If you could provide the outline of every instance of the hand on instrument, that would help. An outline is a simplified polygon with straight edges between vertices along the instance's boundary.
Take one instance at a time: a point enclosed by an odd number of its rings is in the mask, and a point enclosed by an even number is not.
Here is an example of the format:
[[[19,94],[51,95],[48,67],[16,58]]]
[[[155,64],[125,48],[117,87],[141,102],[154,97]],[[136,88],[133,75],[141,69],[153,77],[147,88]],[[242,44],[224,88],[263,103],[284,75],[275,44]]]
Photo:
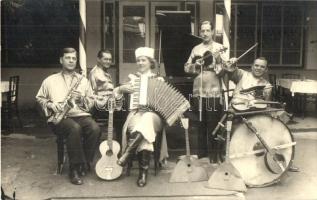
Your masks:
[[[133,86],[132,88],[132,84],[124,84],[126,85],[122,85],[119,87],[119,91],[122,93],[133,93],[134,91]]]
[[[204,60],[202,59],[197,59],[195,62],[196,67],[197,66],[201,66],[204,65]]]
[[[224,63],[225,67],[224,65],[225,70],[229,71],[230,72],[234,71],[236,69],[237,65],[236,66],[237,60],[237,58],[233,57],[229,59],[230,60]]]
[[[49,102],[47,105],[47,108],[51,110],[55,113],[61,112],[63,110],[60,104],[58,103]]]
[[[80,104],[78,105],[83,104],[84,100],[84,96],[82,96],[80,92],[76,91],[74,91],[71,93],[72,101],[76,104]]]

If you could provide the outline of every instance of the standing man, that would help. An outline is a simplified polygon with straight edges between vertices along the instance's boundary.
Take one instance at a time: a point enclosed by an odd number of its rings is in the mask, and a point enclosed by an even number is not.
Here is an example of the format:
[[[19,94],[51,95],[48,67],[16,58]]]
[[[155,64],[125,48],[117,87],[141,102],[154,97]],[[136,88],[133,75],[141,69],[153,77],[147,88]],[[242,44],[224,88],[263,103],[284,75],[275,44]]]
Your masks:
[[[184,69],[185,73],[198,74],[194,80],[193,89],[192,109],[195,115],[195,119],[191,120],[192,127],[196,127],[198,138],[198,146],[199,150],[198,153],[199,158],[209,156],[211,163],[217,163],[218,161],[217,151],[219,151],[216,141],[212,138],[208,137],[217,124],[220,119],[221,111],[222,107],[220,103],[221,91],[221,84],[217,74],[221,71],[221,66],[223,63],[223,59],[220,54],[222,48],[224,49],[222,45],[214,41],[213,42],[214,28],[210,21],[204,21],[201,25],[200,35],[203,39],[203,42],[193,48],[187,62],[185,64]],[[208,53],[212,55],[207,58],[212,60],[208,63],[205,61],[197,60],[196,57],[202,57]],[[201,73],[201,68],[203,69]]]
[[[57,134],[66,139],[66,143],[70,166],[69,172],[69,176],[71,183],[78,185],[83,184],[82,178],[86,173],[86,169],[93,160],[95,151],[100,137],[100,131],[99,127],[90,115],[89,111],[94,104],[93,96],[93,92],[87,79],[75,71],[77,62],[77,51],[73,48],[64,48],[61,52],[59,61],[62,66],[62,70],[58,73],[51,75],[44,80],[36,96],[36,100],[41,106],[45,114],[48,118],[48,124],[52,129],[55,134]],[[67,110],[65,104],[69,105],[70,109],[59,122],[54,121],[54,117],[60,116],[63,111]]]

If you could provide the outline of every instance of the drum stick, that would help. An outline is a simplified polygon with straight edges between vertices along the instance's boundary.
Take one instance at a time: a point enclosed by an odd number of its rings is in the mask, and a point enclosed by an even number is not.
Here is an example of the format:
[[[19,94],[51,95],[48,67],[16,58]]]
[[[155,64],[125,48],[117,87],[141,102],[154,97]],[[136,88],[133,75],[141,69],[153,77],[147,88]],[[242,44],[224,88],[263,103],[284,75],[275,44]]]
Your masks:
[[[267,150],[263,149],[258,149],[260,150],[250,151],[251,152],[238,153],[230,156],[230,158],[239,158],[247,156],[256,154],[265,152]],[[273,149],[277,150],[286,148],[296,145],[296,142],[292,142],[292,143],[285,144],[276,146],[271,149]]]

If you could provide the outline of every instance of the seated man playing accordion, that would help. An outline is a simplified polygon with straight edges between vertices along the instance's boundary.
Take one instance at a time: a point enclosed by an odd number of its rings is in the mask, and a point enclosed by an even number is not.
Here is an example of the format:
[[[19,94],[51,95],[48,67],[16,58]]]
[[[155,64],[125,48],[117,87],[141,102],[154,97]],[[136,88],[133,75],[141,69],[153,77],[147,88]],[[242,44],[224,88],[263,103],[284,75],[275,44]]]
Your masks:
[[[151,154],[154,150],[153,143],[156,139],[156,135],[163,130],[163,122],[160,116],[148,108],[146,107],[139,108],[131,110],[128,116],[123,128],[122,139],[122,148],[124,152],[122,154],[117,163],[122,166],[126,165],[136,151],[139,163],[139,176],[136,184],[140,187],[144,187],[146,184],[149,165]],[[138,70],[136,74],[129,74],[129,82],[119,87],[119,93],[134,93],[133,79],[139,76],[156,77],[157,75],[151,71],[156,67],[156,62],[154,58],[154,49],[146,47],[141,47],[136,49],[135,53]],[[165,150],[160,150],[167,153],[166,146]],[[127,132],[130,133],[127,139]],[[163,80],[160,76],[159,79]]]

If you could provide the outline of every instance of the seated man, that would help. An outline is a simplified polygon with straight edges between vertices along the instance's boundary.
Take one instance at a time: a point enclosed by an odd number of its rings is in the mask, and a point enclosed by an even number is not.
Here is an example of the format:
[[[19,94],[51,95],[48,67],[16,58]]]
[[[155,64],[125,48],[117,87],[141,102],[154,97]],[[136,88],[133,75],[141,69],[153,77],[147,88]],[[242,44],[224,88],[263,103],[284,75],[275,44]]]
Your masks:
[[[94,94],[95,95],[97,99],[96,103],[96,107],[99,111],[103,111],[106,110],[107,102],[109,96],[114,94],[116,98],[118,108],[122,103],[122,96],[118,96],[116,91],[119,89],[117,88],[114,89],[114,85],[112,81],[111,75],[109,74],[108,70],[111,66],[112,60],[112,56],[109,50],[100,50],[97,55],[97,64],[91,71],[89,75],[89,80],[93,90]]]
[[[240,69],[235,66],[232,72],[227,72],[230,80],[231,80],[237,85],[233,93],[233,97],[230,105],[237,103],[245,101],[249,101],[261,98],[262,100],[271,101],[272,87],[271,85],[264,77],[268,70],[268,63],[265,57],[260,57],[255,59],[250,72]],[[246,91],[252,87],[256,88],[256,86],[263,86],[263,90],[258,90],[262,93],[260,95],[258,91],[244,92],[240,91]],[[299,169],[291,164],[289,170],[297,172]],[[236,63],[236,59],[232,58],[229,62],[229,67],[231,63]]]
[[[233,72],[228,73],[229,75],[229,79],[233,81],[236,85],[236,87],[233,93],[232,103],[233,103],[245,100],[253,100],[257,98],[261,98],[264,100],[269,100],[271,99],[272,87],[270,83],[264,78],[264,76],[268,70],[267,64],[267,60],[263,57],[256,58],[251,68],[251,72],[236,68]],[[256,94],[257,92],[256,91],[252,92],[240,92],[256,86],[263,86],[263,93],[261,94]],[[234,63],[234,59],[230,59],[233,61]]]
[[[86,174],[86,168],[93,160],[96,148],[99,141],[100,133],[99,127],[90,115],[89,110],[94,106],[93,92],[87,79],[75,71],[77,62],[77,51],[73,48],[65,48],[61,51],[60,60],[62,68],[61,72],[51,75],[44,80],[36,96],[36,100],[41,106],[48,118],[48,124],[56,134],[62,135],[66,139],[66,143],[69,160],[69,175],[71,183],[78,185],[84,184],[81,177]]]

